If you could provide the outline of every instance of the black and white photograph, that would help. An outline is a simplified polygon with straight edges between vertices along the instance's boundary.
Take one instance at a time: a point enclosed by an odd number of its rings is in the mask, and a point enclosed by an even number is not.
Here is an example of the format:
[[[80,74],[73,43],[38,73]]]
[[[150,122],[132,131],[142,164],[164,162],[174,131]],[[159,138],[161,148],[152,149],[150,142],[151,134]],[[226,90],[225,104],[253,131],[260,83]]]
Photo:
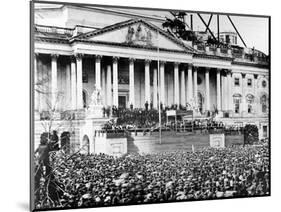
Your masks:
[[[219,13],[207,11],[176,10],[87,4],[32,1],[30,10],[31,20],[30,30],[31,42],[30,56],[31,62],[31,137],[30,202],[32,211],[133,205],[270,196],[271,192],[271,171],[270,156],[271,148],[270,127],[271,74],[270,55],[270,16],[233,13]]]

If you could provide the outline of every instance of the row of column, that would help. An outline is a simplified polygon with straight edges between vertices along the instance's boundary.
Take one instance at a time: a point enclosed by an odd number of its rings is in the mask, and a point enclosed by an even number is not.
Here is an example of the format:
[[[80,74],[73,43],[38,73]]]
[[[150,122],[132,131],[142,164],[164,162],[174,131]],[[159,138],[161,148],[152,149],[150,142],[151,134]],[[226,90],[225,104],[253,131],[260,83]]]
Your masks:
[[[197,67],[193,68],[191,64],[187,64],[187,78],[185,75],[186,73],[184,68],[179,71],[179,63],[174,62],[174,104],[180,104],[184,105],[188,102],[193,102],[197,104],[198,85],[197,80]],[[71,58],[70,74],[71,88],[71,108],[74,110],[83,108],[83,101],[82,92],[83,88],[82,75],[82,54],[77,54]],[[118,106],[118,57],[113,57],[112,66],[109,63],[106,67],[106,89],[105,87],[107,105],[113,105]],[[153,68],[153,104],[154,108],[157,108],[158,93],[160,98],[159,100],[165,107],[165,62],[160,61],[159,66],[159,74],[157,68]],[[51,103],[53,108],[56,107],[58,95],[57,94],[58,87],[57,76],[57,63],[58,55],[51,55]],[[135,88],[134,65],[135,59],[130,57],[129,62],[129,104],[135,105]],[[145,102],[151,103],[150,78],[150,60],[145,60]],[[95,88],[101,90],[101,56],[95,56]],[[216,79],[216,90],[217,96],[216,101],[218,110],[221,111],[221,70],[217,68]],[[206,101],[206,110],[210,110],[210,85],[209,68],[206,68],[205,75]],[[226,96],[230,98],[227,102],[227,109],[231,110],[231,74],[229,70],[227,73],[227,81],[228,86],[226,92]],[[37,67],[37,58],[35,55],[35,64],[34,62],[35,70]],[[158,85],[158,81],[160,88],[158,92]],[[114,82],[110,82],[112,78]],[[186,87],[186,82],[187,84],[187,90]]]

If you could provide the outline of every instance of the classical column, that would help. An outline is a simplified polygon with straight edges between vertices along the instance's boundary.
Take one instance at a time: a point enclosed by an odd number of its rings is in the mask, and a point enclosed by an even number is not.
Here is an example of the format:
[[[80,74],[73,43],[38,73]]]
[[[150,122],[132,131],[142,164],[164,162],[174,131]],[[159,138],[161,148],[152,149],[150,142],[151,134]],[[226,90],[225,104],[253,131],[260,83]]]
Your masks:
[[[188,64],[188,101],[190,104],[193,98],[193,85],[192,81],[193,83],[192,76],[192,65],[190,64]]]
[[[185,101],[186,99],[185,103],[189,102],[189,98],[188,87],[188,72],[187,67],[188,66],[184,65],[184,69],[186,70],[185,75],[185,89],[184,87],[185,91]]]
[[[156,110],[157,108],[157,97],[158,93],[157,91],[158,87],[157,80],[157,68],[154,68],[153,71],[153,106]]]
[[[112,81],[111,76],[112,76],[111,73],[111,65],[107,65],[107,69],[105,70],[107,70],[106,79],[106,90],[107,104],[108,106],[112,106],[112,83],[111,79]]]
[[[209,78],[209,70],[211,69],[207,68],[206,67],[205,74],[205,78],[206,94],[206,110],[209,111],[210,111],[210,93]]]
[[[255,105],[254,107],[255,113],[260,113],[262,112],[258,110],[260,109],[259,104],[260,98],[258,97],[257,84],[258,74],[254,74],[253,77],[254,75],[253,82],[254,94],[255,98],[254,105]]]
[[[151,101],[150,92],[150,60],[145,60],[145,102],[148,102],[149,105]]]
[[[179,99],[179,63],[175,62],[174,65],[174,104],[175,104],[179,106],[180,102]]]
[[[184,106],[185,106],[186,102],[186,98],[184,97],[186,97],[185,90],[185,71],[183,68],[181,71],[181,92],[180,90],[181,96],[181,105]]]
[[[241,103],[242,107],[241,105],[242,110],[240,111],[243,117],[246,113],[247,115],[247,109],[246,98],[246,94],[245,89],[247,85],[246,76],[246,74],[245,73],[241,73],[241,85],[242,93],[241,91],[242,95]]]
[[[57,80],[57,61],[58,55],[56,54],[52,54],[51,57],[51,109],[57,109],[58,97]]]
[[[101,97],[102,103],[105,107],[106,103],[106,97],[105,99],[106,93],[106,76],[105,67],[102,67],[101,72],[101,90],[102,95]]]
[[[118,107],[118,57],[113,57],[113,105],[117,107]]]
[[[232,83],[231,76],[231,72],[230,69],[227,73],[227,87],[228,93],[227,91],[228,97],[227,99],[228,103],[228,109],[229,111],[232,110],[232,104],[233,106],[232,99]]]
[[[73,57],[75,56],[71,57],[71,108],[72,110],[76,110],[77,108],[76,101],[77,103],[76,98],[77,100],[76,95],[77,95],[76,90],[77,90],[76,87],[77,83],[76,85],[77,78],[76,80],[76,68],[75,57]]]
[[[101,57],[100,55],[96,55],[95,58],[95,85],[97,90],[101,90]]]
[[[72,109],[71,104],[71,65],[68,63],[66,66],[66,74],[65,89],[66,89],[64,93],[65,93],[65,100],[66,106],[63,108],[70,110],[68,109]]]
[[[76,95],[77,105],[77,109],[82,109],[83,107],[83,90],[81,89],[83,89],[82,85],[83,87],[82,78],[82,56],[84,55],[80,54],[77,54],[76,57],[76,67],[77,65],[76,69],[77,79],[76,85],[77,83],[77,87],[76,91],[77,91]]]
[[[129,105],[133,105],[134,108],[135,106],[135,91],[134,74],[134,63],[135,59],[133,58],[129,58]]]
[[[160,104],[161,102],[164,108],[165,106],[165,62],[161,61],[160,64]]]
[[[221,78],[220,71],[222,70],[218,69],[217,68],[216,79],[217,97],[217,110],[220,111],[221,111],[222,107],[221,109]]]
[[[194,67],[194,81],[193,79],[194,83],[194,100],[196,107],[198,106],[197,103],[199,102],[197,100],[198,92],[197,77],[197,67]]]

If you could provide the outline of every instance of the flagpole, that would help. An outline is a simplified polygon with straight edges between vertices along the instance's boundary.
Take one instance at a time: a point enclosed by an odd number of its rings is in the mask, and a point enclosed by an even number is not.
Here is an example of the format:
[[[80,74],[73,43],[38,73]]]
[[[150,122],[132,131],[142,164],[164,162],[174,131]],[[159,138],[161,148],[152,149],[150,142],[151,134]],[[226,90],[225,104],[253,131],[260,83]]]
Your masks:
[[[159,123],[159,144],[163,143],[162,142],[161,123],[161,109],[160,105],[161,101],[160,96],[161,98],[160,80],[160,76],[159,63],[159,30],[157,30],[157,63],[158,85],[157,84],[158,92],[158,107]]]

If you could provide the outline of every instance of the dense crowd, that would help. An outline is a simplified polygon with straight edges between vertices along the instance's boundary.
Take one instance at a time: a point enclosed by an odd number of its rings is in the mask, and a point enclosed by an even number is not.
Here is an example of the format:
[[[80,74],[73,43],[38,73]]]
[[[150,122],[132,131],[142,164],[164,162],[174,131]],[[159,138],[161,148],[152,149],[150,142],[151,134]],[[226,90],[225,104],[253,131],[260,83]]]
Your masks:
[[[219,149],[208,148],[195,152],[167,152],[163,153],[139,155],[140,154],[128,155],[117,158],[103,154],[95,155],[85,155],[75,154],[70,157],[61,151],[57,152],[51,163],[58,193],[56,194],[58,198],[54,200],[52,207],[72,207],[95,206],[129,204],[161,202],[184,200],[213,199],[217,198],[268,195],[269,190],[269,157],[268,146],[262,145],[260,146],[249,146]],[[37,207],[43,207],[40,203],[38,202]]]

